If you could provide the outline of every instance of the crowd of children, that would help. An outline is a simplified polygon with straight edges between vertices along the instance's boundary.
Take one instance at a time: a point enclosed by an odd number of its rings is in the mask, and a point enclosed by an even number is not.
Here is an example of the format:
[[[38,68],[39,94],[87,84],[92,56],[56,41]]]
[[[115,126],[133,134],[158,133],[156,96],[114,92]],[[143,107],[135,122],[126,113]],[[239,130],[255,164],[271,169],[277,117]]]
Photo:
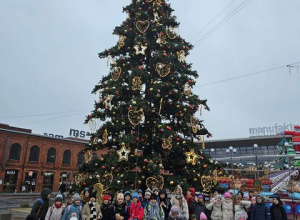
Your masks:
[[[166,191],[155,188],[151,190],[147,189],[144,194],[142,189],[132,193],[128,191],[118,191],[115,195],[109,192],[103,196],[101,206],[97,201],[96,192],[87,188],[81,194],[75,193],[72,197],[70,204],[63,205],[63,197],[60,193],[56,197],[53,205],[49,208],[49,199],[52,191],[48,189],[43,189],[41,193],[41,198],[33,205],[32,210],[27,220],[33,219],[48,220],[145,220],[240,220],[287,220],[287,215],[283,206],[283,203],[278,196],[273,196],[273,203],[270,209],[266,206],[263,196],[251,191],[247,193],[240,192],[234,196],[234,191],[230,190],[222,195],[217,192],[210,196],[202,193],[196,192],[194,188],[189,188],[185,196],[180,186],[177,186],[171,197]]]

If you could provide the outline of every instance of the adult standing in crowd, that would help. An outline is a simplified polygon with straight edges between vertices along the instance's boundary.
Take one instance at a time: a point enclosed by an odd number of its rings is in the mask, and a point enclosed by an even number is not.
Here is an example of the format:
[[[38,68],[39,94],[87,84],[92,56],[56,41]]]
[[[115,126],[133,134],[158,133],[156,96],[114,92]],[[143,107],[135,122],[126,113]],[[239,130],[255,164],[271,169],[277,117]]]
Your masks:
[[[41,192],[41,197],[39,200],[35,202],[33,206],[30,214],[31,216],[35,216],[39,218],[41,220],[45,220],[46,214],[48,210],[49,205],[49,201],[51,194],[52,190],[48,188],[44,188]]]

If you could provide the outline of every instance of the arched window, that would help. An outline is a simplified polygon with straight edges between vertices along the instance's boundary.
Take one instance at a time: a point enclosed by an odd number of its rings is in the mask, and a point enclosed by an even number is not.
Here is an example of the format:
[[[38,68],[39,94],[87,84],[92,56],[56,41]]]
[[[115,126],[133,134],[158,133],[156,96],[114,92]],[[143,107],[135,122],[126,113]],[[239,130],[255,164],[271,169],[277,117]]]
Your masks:
[[[79,152],[78,155],[77,162],[77,166],[82,165],[84,162],[84,153],[83,152]]]
[[[47,162],[50,163],[55,163],[56,155],[56,149],[54,148],[50,148],[48,151],[47,158]]]
[[[30,162],[38,162],[39,158],[40,148],[37,146],[32,146],[30,150],[29,161]]]
[[[15,143],[11,145],[10,151],[9,160],[19,161],[20,159],[21,149],[21,145],[19,143]]]
[[[63,156],[63,160],[62,164],[65,165],[70,165],[71,157],[71,151],[69,150],[65,150]]]

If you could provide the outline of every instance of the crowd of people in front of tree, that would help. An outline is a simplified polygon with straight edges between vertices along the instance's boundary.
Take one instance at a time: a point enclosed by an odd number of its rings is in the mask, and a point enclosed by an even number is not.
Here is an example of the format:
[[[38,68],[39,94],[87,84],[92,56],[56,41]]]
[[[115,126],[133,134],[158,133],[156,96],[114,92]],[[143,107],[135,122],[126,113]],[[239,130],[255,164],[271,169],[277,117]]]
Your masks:
[[[107,192],[101,199],[101,204],[97,203],[97,193],[90,188],[86,188],[81,194],[73,193],[71,201],[64,202],[64,198],[62,194],[56,195],[53,205],[49,207],[49,201],[51,194],[51,189],[43,189],[41,193],[41,197],[33,206],[30,215],[25,219],[29,220],[33,219],[48,220],[142,220],[248,220],[287,220],[287,215],[281,199],[278,195],[273,196],[273,202],[269,210],[264,201],[264,197],[258,194],[254,191],[250,191],[246,193],[240,192],[235,196],[233,189],[220,195],[217,190],[210,196],[204,193],[196,192],[194,188],[189,188],[184,196],[181,186],[177,186],[171,196],[166,190],[160,190],[156,188],[143,191],[139,190],[132,192],[119,190],[121,191],[113,193]]]

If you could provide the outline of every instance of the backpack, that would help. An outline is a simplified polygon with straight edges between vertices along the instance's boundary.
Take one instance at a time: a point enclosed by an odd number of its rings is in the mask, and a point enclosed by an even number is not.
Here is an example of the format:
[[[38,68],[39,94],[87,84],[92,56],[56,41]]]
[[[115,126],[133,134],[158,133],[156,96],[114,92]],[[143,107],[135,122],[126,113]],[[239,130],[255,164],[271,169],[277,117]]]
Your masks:
[[[39,209],[37,213],[37,215],[38,217],[42,206],[44,202],[45,201],[41,198],[37,201],[40,201],[40,205]]]

